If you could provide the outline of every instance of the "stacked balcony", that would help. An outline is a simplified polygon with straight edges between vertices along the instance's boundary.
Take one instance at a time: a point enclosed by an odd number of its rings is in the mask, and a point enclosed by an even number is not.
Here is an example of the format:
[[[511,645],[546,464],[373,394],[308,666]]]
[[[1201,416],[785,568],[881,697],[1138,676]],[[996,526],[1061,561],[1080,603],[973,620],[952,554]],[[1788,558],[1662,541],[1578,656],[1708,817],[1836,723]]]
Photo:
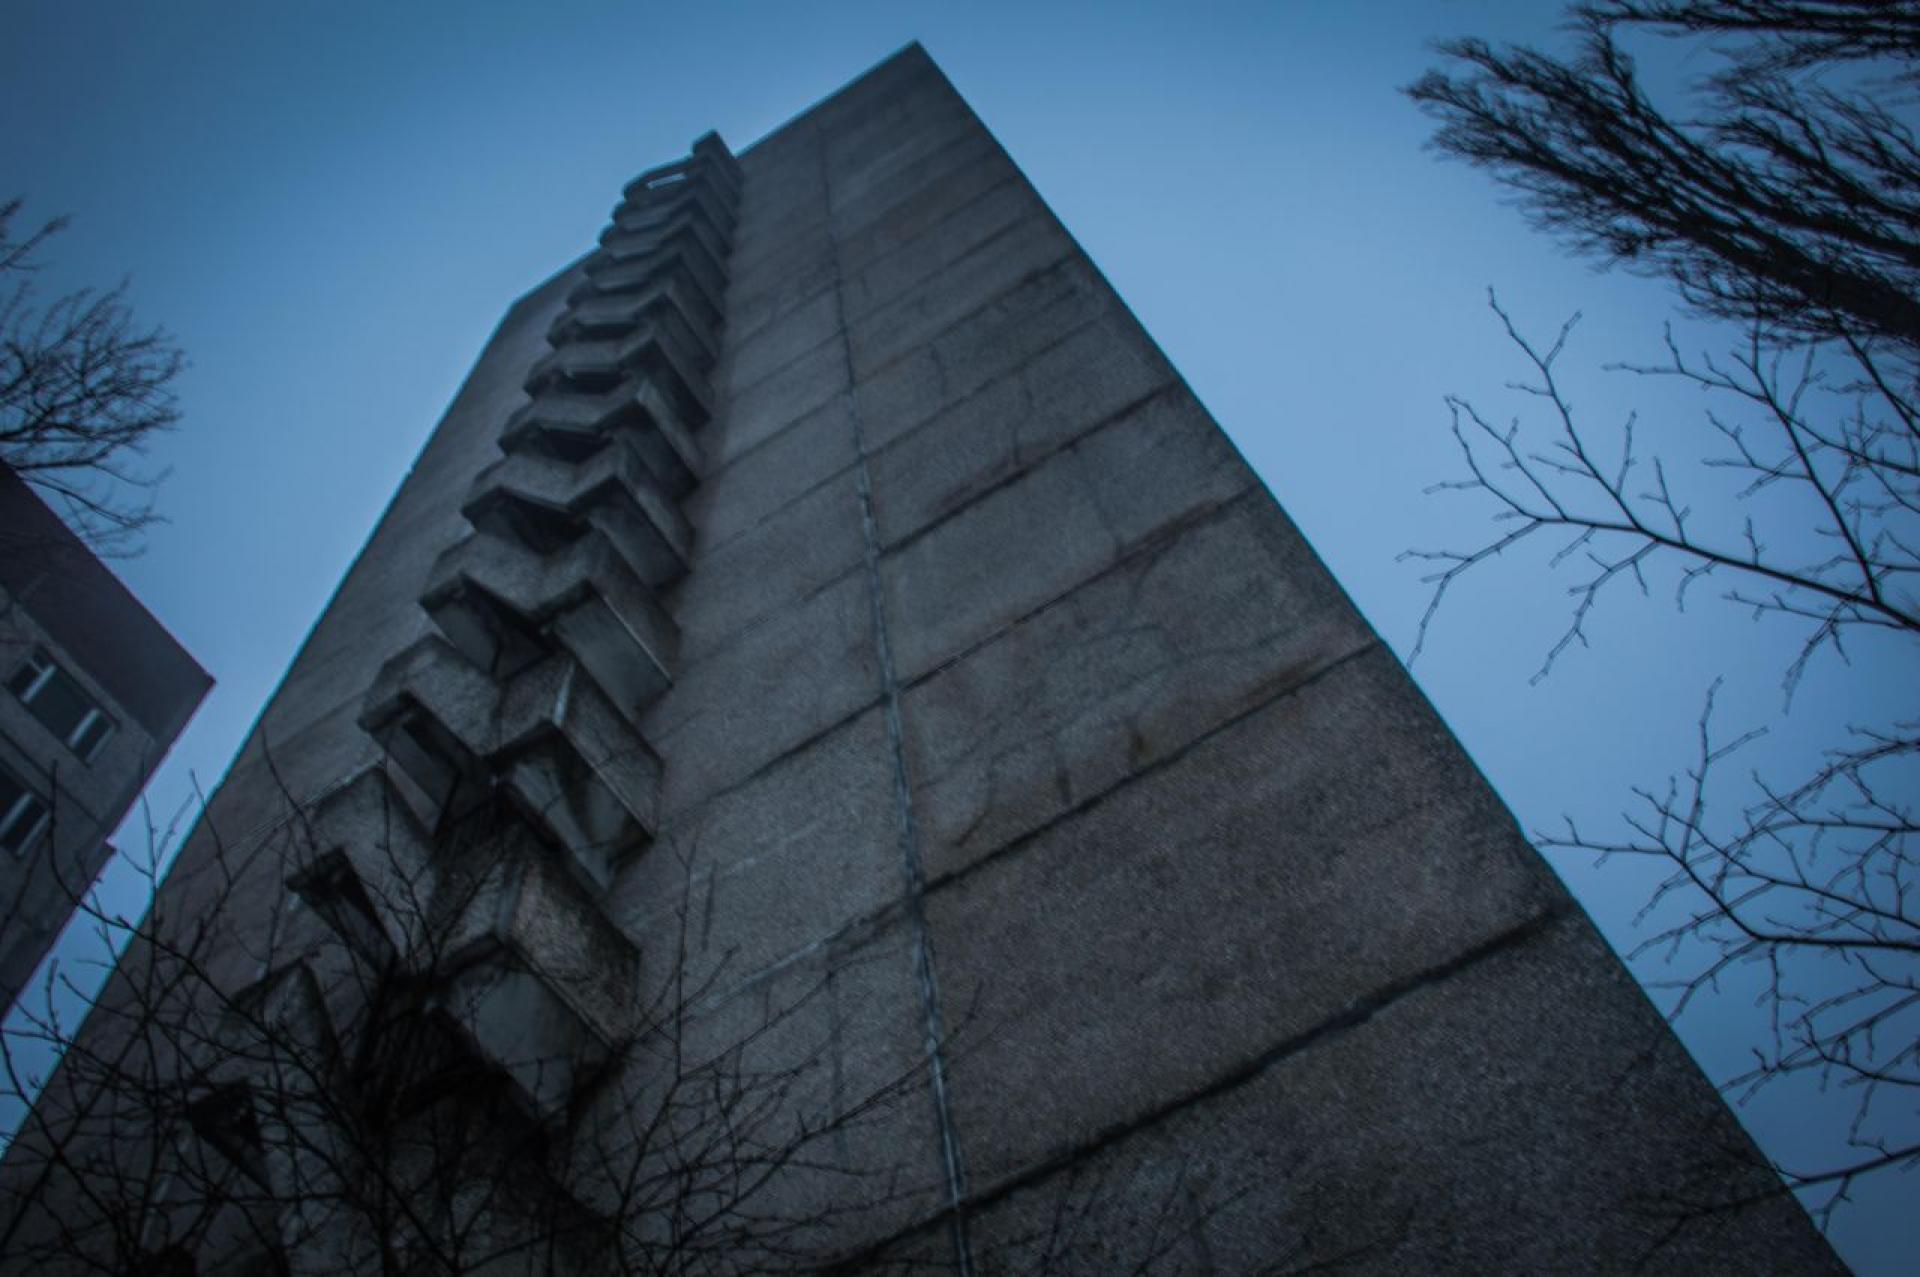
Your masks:
[[[673,681],[679,632],[661,597],[687,570],[693,535],[679,502],[700,480],[699,432],[709,420],[740,174],[724,143],[709,133],[686,158],[646,173],[629,185],[524,381],[528,399],[501,424],[500,458],[477,475],[461,508],[470,530],[436,559],[419,600],[437,631],[388,659],[366,695],[359,724],[382,745],[382,762],[326,795],[310,814],[317,850],[287,884],[339,942],[340,962],[396,976],[451,1050],[506,1086],[532,1121],[551,1130],[567,1123],[584,1087],[633,1030],[640,952],[607,916],[604,895],[617,872],[653,840],[663,762],[641,732],[645,712]],[[312,992],[316,978],[275,971],[244,997],[300,992],[302,1012],[327,1025],[356,1013]],[[245,1077],[221,1075],[206,1124],[221,1139],[220,1113],[244,1111]]]
[[[643,712],[671,684],[679,634],[659,595],[686,572],[693,534],[677,502],[697,482],[701,460],[695,437],[710,415],[728,254],[739,190],[738,166],[711,134],[684,160],[650,171],[631,183],[548,335],[549,351],[526,372],[527,402],[503,424],[500,460],[477,475],[462,510],[473,530],[437,559],[421,600],[440,633],[391,659],[369,694],[361,722],[385,744],[398,787],[423,825],[432,829],[502,792],[586,889],[603,891],[624,860],[648,845],[653,834],[660,762],[640,733]]]
[[[630,184],[548,335],[549,351],[526,372],[527,402],[502,424],[501,459],[477,474],[462,510],[472,530],[437,559],[420,600],[439,632],[391,658],[369,690],[360,723],[384,745],[392,788],[430,838],[481,809],[510,808],[513,819],[491,821],[484,873],[456,873],[460,881],[512,881],[515,904],[483,913],[494,921],[463,945],[442,1005],[478,1050],[518,1078],[529,1104],[547,1116],[563,1111],[574,1081],[549,1063],[535,1076],[519,1068],[524,1060],[572,1061],[584,1068],[622,1034],[637,957],[597,904],[620,867],[653,840],[662,762],[640,731],[645,709],[672,685],[679,633],[660,596],[687,571],[693,534],[678,503],[699,479],[697,435],[710,417],[728,258],[739,195],[739,168],[718,138],[708,134],[684,160],[647,172]],[[595,960],[584,966],[554,948],[556,935],[580,939]],[[596,980],[621,993],[598,998],[583,991]]]

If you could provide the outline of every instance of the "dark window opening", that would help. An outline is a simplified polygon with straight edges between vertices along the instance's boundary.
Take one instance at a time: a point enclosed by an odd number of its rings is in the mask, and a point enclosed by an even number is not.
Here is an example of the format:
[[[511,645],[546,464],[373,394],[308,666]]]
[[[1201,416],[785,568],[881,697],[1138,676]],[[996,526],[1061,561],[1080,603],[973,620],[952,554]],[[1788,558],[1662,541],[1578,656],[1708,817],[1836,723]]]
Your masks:
[[[0,848],[17,855],[24,854],[38,839],[48,825],[49,811],[47,805],[39,795],[4,768],[0,768]]]
[[[364,883],[344,852],[336,850],[320,857],[306,870],[289,879],[289,886],[352,948],[370,961],[383,964],[393,959],[393,948]]]
[[[244,1082],[233,1082],[218,1086],[188,1106],[185,1117],[197,1135],[262,1188],[269,1187],[262,1139],[251,1088]]]
[[[43,651],[36,651],[8,678],[7,687],[55,735],[84,762],[92,762],[116,727],[114,723],[72,675]]]

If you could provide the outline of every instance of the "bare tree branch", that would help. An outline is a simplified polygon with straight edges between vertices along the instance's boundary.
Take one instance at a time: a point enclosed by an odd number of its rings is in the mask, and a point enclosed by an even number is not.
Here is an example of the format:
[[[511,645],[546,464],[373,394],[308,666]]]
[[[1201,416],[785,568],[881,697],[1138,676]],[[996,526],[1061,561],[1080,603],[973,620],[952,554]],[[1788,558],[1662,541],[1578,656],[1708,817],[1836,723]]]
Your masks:
[[[172,385],[187,363],[172,337],[162,329],[139,327],[127,302],[127,283],[102,291],[80,288],[43,303],[33,286],[37,252],[67,225],[65,218],[52,220],[20,239],[11,230],[23,202],[14,199],[0,204],[0,460],[37,488],[61,511],[79,534],[101,552],[127,551],[137,545],[139,531],[155,519],[152,491],[165,474],[144,471],[138,464],[155,434],[172,428],[180,417]]]
[[[1767,8],[1781,22],[1796,8],[1832,8],[1834,23],[1858,34],[1771,44],[1815,59],[1818,50],[1855,47],[1912,60],[1920,6],[1903,0],[1876,6],[1612,6],[1576,13],[1582,31],[1579,56],[1566,62],[1528,48],[1500,48],[1471,38],[1442,45],[1455,70],[1429,72],[1406,91],[1439,125],[1432,146],[1494,172],[1535,224],[1577,250],[1672,282],[1688,305],[1704,314],[1811,338],[1855,337],[1898,343],[1910,359],[1920,341],[1920,152],[1906,123],[1863,92],[1807,87],[1764,58],[1741,63],[1709,93],[1695,122],[1677,122],[1652,100],[1615,35],[1639,8],[1662,13],[1718,8],[1732,24],[1741,10]],[[1869,9],[1884,21],[1849,22],[1841,9]]]
[[[1432,567],[1415,656],[1455,582],[1524,544],[1546,545],[1552,570],[1573,569],[1570,618],[1535,679],[1588,637],[1593,610],[1621,586],[1670,581],[1681,608],[1710,580],[1726,601],[1798,635],[1782,681],[1789,701],[1815,658],[1869,641],[1897,662],[1920,658],[1920,150],[1906,121],[1861,77],[1883,71],[1899,86],[1920,86],[1920,3],[1853,0],[1601,0],[1572,10],[1580,50],[1573,60],[1466,39],[1442,47],[1449,61],[1407,91],[1439,124],[1434,147],[1492,171],[1540,226],[1578,252],[1668,279],[1693,312],[1737,325],[1726,353],[1691,353],[1668,331],[1664,361],[1614,368],[1698,387],[1708,404],[1698,418],[1604,426],[1576,412],[1557,374],[1573,321],[1545,348],[1526,337],[1490,294],[1490,304],[1528,373],[1514,388],[1542,412],[1499,428],[1467,398],[1446,400],[1465,475],[1434,486],[1490,499],[1494,526],[1468,548],[1408,552]],[[1675,965],[1673,1015],[1757,968],[1770,1027],[1748,1068],[1723,1083],[1742,1099],[1780,1080],[1804,1075],[1857,1095],[1844,1154],[1826,1165],[1777,1167],[1784,1190],[1801,1193],[1824,1223],[1862,1177],[1920,1166],[1920,1145],[1905,1137],[1920,1106],[1920,901],[1914,896],[1920,815],[1920,712],[1904,679],[1879,691],[1882,721],[1858,725],[1797,777],[1735,771],[1733,762],[1765,729],[1717,736],[1710,690],[1689,769],[1637,792],[1616,833],[1567,827],[1538,839],[1544,850],[1658,861],[1668,869],[1640,917],[1655,929],[1637,951]],[[1724,67],[1695,86],[1690,119],[1666,113],[1646,91],[1620,41],[1634,31],[1714,39]],[[1681,1216],[1732,1209],[1707,1193]],[[1821,73],[1845,68],[1843,88]]]

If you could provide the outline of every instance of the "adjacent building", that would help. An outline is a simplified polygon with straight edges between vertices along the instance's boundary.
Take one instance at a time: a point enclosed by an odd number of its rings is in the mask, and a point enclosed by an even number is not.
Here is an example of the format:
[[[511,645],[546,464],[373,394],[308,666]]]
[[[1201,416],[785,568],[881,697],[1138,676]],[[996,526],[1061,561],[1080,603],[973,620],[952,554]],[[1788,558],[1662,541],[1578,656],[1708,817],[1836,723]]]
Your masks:
[[[0,1003],[12,1004],[109,856],[109,839],[211,686],[210,676],[18,475],[0,465],[0,765]]]
[[[596,249],[513,304],[310,637],[180,858],[95,1034],[142,1025],[139,1050],[81,1052],[5,1168],[0,1254],[164,1272],[1183,1271],[1832,1271],[1835,1260],[1645,997],[1247,464],[970,108],[916,45],[736,155],[716,136],[627,184]]]

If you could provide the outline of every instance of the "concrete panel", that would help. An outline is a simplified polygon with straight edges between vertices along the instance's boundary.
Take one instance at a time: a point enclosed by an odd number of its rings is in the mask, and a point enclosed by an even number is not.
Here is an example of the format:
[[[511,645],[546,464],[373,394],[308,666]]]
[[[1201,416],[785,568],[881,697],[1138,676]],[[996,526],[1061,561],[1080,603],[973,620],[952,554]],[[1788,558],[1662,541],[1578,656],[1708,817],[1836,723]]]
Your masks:
[[[941,196],[947,216],[923,229],[914,224],[927,220],[926,200],[907,200],[897,209],[905,225],[896,227],[893,214],[881,220],[878,228],[900,243],[898,249],[872,258],[870,265],[855,273],[842,250],[843,270],[847,270],[846,301],[848,315],[861,316],[935,278],[948,266],[1003,233],[1030,220],[1037,224],[1051,224],[1036,196],[998,156],[976,163],[971,171],[932,189],[928,194]],[[963,203],[953,202],[949,187],[974,185],[964,177],[998,183]]]
[[[927,905],[944,997],[980,1009],[983,1039],[953,1063],[954,1106],[976,1184],[984,1185],[1176,1101],[1392,983],[1414,979],[1565,904],[1563,895],[1387,651],[1374,647],[933,893]]]
[[[775,1175],[751,1200],[752,1211],[764,1217],[808,1222],[800,1237],[817,1253],[841,1250],[906,1226],[935,1208],[944,1193],[939,1136],[927,1080],[922,1012],[911,941],[903,925],[879,933],[837,941],[707,1007],[687,1027],[688,1058],[726,1060],[720,1053],[738,1046],[740,1068],[781,1089],[762,1126],[764,1141],[773,1147],[803,1124],[815,1134],[797,1146],[789,1172]],[[724,1271],[781,1271],[790,1266],[734,1250]],[[710,1142],[723,1133],[717,1123],[700,1123],[700,1134]]]
[[[796,260],[802,260],[830,241],[829,224],[824,207],[810,198],[791,207],[784,218],[770,210],[770,219],[764,227],[752,228],[739,240],[728,264],[729,279],[746,295],[763,291]],[[796,184],[811,186],[819,184],[819,177],[796,179]]]
[[[980,1272],[1038,1272],[1048,1254],[1072,1256],[1072,1271],[1129,1271],[1141,1256],[1165,1248],[1161,1272],[1337,1271],[1363,1273],[1442,1272],[1842,1273],[1792,1199],[1773,1195],[1753,1206],[1667,1230],[1687,1203],[1778,1191],[1677,1043],[1584,920],[1572,917],[1437,982],[1410,989],[1359,1022],[1300,1045],[1223,1093],[1197,1101],[977,1215],[973,1227]]]
[[[871,463],[876,518],[883,543],[890,544],[961,508],[995,485],[1044,459],[1050,453],[1173,382],[1173,373],[1123,314],[1111,312],[1084,327],[882,449]],[[868,432],[868,448],[874,448],[874,432]]]
[[[824,427],[831,432],[844,431],[850,438],[852,430],[850,406],[845,395],[830,395],[813,409],[796,417],[772,411],[751,415],[724,413],[704,431],[701,441],[707,473],[713,477],[716,489],[721,486],[722,472],[747,453],[788,431],[823,425],[830,420],[837,425]],[[715,497],[709,499],[719,503],[727,498]],[[700,520],[694,519],[697,530]]]
[[[965,106],[952,99],[922,99],[904,101],[877,115],[864,130],[830,139],[826,150],[830,214],[837,229],[851,229],[865,224],[891,205],[919,191],[955,162],[948,152],[965,140],[982,136],[978,123]]]
[[[1087,267],[1049,275],[1048,268],[1077,255],[1068,238],[1051,221],[1035,217],[992,239],[949,265],[939,275],[938,286],[913,290],[891,302],[863,312],[848,308],[849,341],[856,378],[864,380],[884,366],[932,342],[959,322],[986,314],[1003,313],[1009,318],[1036,308],[1027,293],[1036,288],[1070,292],[1079,284],[1080,320],[1091,318],[1106,302],[1090,284]]]
[[[817,487],[741,535],[701,557],[696,568],[681,583],[671,606],[687,653],[712,648],[740,630],[796,603],[860,563],[864,545],[860,508],[853,475],[849,472]]]
[[[832,289],[820,293],[783,315],[780,323],[763,327],[733,344],[717,381],[730,395],[735,396],[827,341],[838,337],[840,330],[838,299]]]
[[[607,907],[633,936],[672,938],[685,912],[687,978],[704,982],[724,967],[723,983],[737,983],[895,904],[904,890],[893,772],[883,715],[874,709],[777,762],[744,784],[667,822],[652,848],[617,881]]]
[[[771,437],[739,451],[721,472],[713,474],[687,497],[682,508],[697,530],[696,561],[781,510],[786,504],[852,464],[855,456],[851,419],[844,399],[835,399]],[[722,422],[711,428],[710,441],[728,449],[737,441],[728,435]]]
[[[728,440],[764,439],[848,390],[845,347],[837,337],[820,344],[743,391],[727,396],[723,411],[728,418]]]
[[[901,1228],[931,1209],[940,1191],[939,1144],[920,1046],[919,1008],[910,948],[899,929],[830,945],[768,977],[731,989],[691,987],[654,998],[633,1068],[595,1097],[573,1138],[589,1183],[603,1182],[604,1168],[638,1162],[648,1206],[623,1222],[637,1232],[678,1224],[699,1246],[660,1236],[657,1269],[670,1272],[696,1255],[718,1272],[788,1272],[801,1254],[826,1255]]]
[[[1219,515],[1149,547],[909,690],[903,701],[905,739],[926,873],[932,880],[956,872],[1176,753],[1225,722],[1376,642],[1297,533],[1259,490],[1237,499]]]
[[[1224,438],[1183,390],[1165,392],[1050,456],[890,553],[880,567],[899,676],[908,680],[967,649],[1112,564],[1122,553],[1158,529],[1221,504],[1256,482]]]
[[[1174,521],[1260,484],[1228,439],[1182,385],[1147,400],[1138,411],[1071,444],[1071,451],[1082,456],[1089,478],[1088,491],[1118,542],[1132,545]]]
[[[834,289],[838,273],[831,244],[824,240],[781,260],[779,267],[744,279],[737,274],[728,297],[727,324],[729,333],[743,340],[753,335],[818,294]]]
[[[728,265],[730,287],[743,297],[755,297],[780,284],[798,262],[804,262],[826,250],[830,243],[828,223],[823,210],[817,213],[797,209],[792,217],[768,227],[764,233],[743,242],[730,257]]]
[[[813,222],[827,212],[827,190],[819,136],[800,132],[793,134],[788,152],[777,156],[757,151],[744,161],[747,174],[736,224],[737,249],[744,264],[769,260],[779,230]]]
[[[660,806],[664,816],[681,811],[746,778],[766,764],[874,702],[880,687],[871,641],[871,611],[865,573],[855,572],[750,630],[715,654],[699,654],[687,649],[675,690],[656,704],[643,725],[643,733],[666,762]]]
[[[995,141],[984,133],[973,129],[921,162],[914,174],[904,175],[893,200],[876,206],[862,222],[853,219],[870,212],[865,206],[846,209],[835,219],[834,228],[843,269],[852,277],[968,209],[975,201],[1005,181],[1021,182],[1018,171]]]
[[[876,81],[835,104],[831,119],[822,119],[824,138],[829,156],[842,167],[853,168],[881,163],[922,134],[942,124],[971,118],[963,102],[941,78],[901,73],[890,85]]]
[[[1090,266],[1077,254],[1033,275],[921,346],[876,372],[861,377],[855,395],[870,450],[920,424],[1022,364],[1099,315],[1108,313],[1112,301]]]
[[[796,135],[796,144],[789,154],[774,160],[752,155],[745,162],[748,178],[743,192],[729,272],[734,280],[762,279],[780,269],[782,257],[812,240],[826,238],[827,186],[817,139]]]

